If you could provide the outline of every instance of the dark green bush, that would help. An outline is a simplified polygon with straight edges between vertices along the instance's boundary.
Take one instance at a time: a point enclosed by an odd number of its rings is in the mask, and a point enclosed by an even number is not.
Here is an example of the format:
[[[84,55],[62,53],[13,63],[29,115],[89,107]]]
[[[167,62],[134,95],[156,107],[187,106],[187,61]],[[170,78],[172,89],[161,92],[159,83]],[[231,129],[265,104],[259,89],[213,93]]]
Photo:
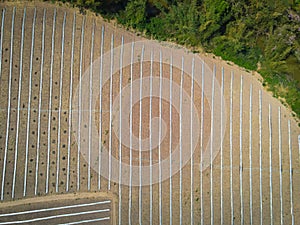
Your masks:
[[[259,48],[251,48],[242,44],[242,43],[227,38],[223,36],[216,38],[213,41],[213,45],[215,46],[213,49],[213,53],[217,55],[222,57],[225,60],[234,61],[237,65],[245,67],[246,69],[255,70],[257,69],[257,64],[259,60],[261,53]]]

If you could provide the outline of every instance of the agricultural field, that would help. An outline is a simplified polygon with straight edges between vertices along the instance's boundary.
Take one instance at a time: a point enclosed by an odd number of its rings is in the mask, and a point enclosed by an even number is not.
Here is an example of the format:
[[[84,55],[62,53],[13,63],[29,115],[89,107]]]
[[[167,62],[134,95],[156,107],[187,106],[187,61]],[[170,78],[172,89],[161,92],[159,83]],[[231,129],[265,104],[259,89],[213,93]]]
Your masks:
[[[26,223],[36,223],[38,224],[46,220],[52,224],[79,224],[84,223],[109,224],[113,224],[111,213],[111,209],[113,204],[111,200],[102,197],[95,193],[87,194],[69,194],[62,196],[52,196],[37,198],[29,198],[13,202],[6,202],[1,205],[1,223],[9,224]]]
[[[260,76],[206,54],[194,54],[183,48],[167,43],[148,40],[132,33],[89,12],[84,16],[75,8],[40,2],[26,2],[18,3],[6,2],[0,4],[1,11],[0,62],[0,198],[0,225],[10,221],[31,220],[37,224],[44,219],[53,224],[77,222],[53,217],[53,208],[69,208],[63,214],[78,215],[85,211],[89,212],[80,220],[93,224],[217,224],[300,224],[300,127],[291,112],[262,87]],[[38,221],[24,213],[32,210],[41,211]]]

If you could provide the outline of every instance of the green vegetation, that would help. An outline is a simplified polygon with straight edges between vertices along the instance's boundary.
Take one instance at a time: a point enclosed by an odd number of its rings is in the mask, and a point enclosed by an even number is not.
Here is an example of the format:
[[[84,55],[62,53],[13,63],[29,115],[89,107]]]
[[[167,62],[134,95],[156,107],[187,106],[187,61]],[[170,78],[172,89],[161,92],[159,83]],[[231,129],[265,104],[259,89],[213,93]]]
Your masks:
[[[68,0],[72,3],[82,8],[89,8],[107,17],[116,18],[121,24],[138,30],[148,36],[158,40],[171,41],[196,49],[201,48],[208,52],[211,52],[221,57],[247,69],[256,70],[264,77],[264,85],[273,92],[274,96],[284,99],[300,119],[300,93],[299,89],[300,73],[300,0],[183,0],[129,0],[125,1],[119,0]]]

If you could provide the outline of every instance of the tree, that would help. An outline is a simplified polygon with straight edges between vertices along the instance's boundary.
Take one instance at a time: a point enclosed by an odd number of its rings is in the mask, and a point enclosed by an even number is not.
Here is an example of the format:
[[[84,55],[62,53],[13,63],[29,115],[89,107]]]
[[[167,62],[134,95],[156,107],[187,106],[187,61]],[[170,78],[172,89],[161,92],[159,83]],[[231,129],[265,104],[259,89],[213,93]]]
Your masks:
[[[123,18],[126,25],[134,28],[138,28],[140,29],[144,28],[146,19],[146,0],[130,0],[126,6],[125,10],[122,15]]]
[[[150,33],[159,38],[164,40],[167,39],[176,41],[178,43],[185,45],[194,46],[199,44],[199,34],[198,30],[200,23],[200,15],[196,0],[192,0],[189,4],[178,2],[177,5],[171,5],[168,11],[163,11],[161,15],[157,18],[152,18],[150,23],[147,27]]]
[[[230,7],[229,3],[225,0],[204,0],[203,5],[203,12],[201,18],[201,25],[199,29],[199,30],[201,34],[202,43],[204,44],[209,42],[212,38],[218,35],[222,35],[226,30],[226,25],[230,20],[232,16],[231,14]]]

